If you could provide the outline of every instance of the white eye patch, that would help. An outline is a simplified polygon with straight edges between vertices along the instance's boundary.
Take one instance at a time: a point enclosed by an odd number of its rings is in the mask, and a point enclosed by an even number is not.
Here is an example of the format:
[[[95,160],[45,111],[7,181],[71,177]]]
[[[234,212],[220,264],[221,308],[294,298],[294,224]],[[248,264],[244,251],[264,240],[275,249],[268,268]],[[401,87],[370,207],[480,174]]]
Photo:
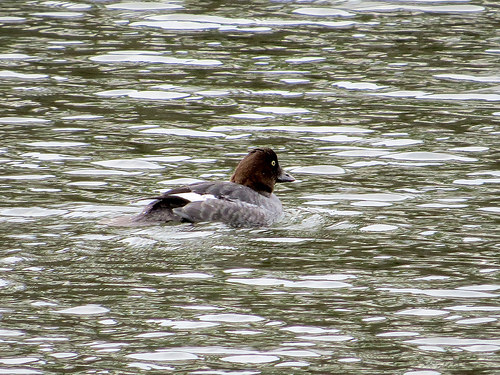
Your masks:
[[[210,199],[215,199],[217,198],[213,195],[209,194],[199,194],[192,192],[188,192],[190,193],[183,193],[173,194],[171,195],[176,196],[187,200],[191,202],[202,201],[204,201]]]

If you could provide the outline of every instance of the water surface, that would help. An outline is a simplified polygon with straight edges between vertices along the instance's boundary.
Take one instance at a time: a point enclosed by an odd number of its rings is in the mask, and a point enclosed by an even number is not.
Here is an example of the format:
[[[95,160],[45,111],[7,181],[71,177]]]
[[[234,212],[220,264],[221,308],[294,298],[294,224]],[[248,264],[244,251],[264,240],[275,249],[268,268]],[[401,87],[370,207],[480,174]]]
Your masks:
[[[498,164],[500,110],[498,5],[491,1],[289,1],[217,2],[3,1],[0,17],[0,131],[1,199],[0,212],[0,374],[104,373],[271,374],[493,374],[499,366],[500,339],[498,202],[500,175]],[[240,158],[256,145],[275,148],[283,167],[296,176],[296,183],[279,185],[276,192],[285,206],[285,219],[272,227],[238,229],[211,223],[121,229],[101,224],[103,219],[141,211],[146,198],[177,185],[204,180],[228,179]]]

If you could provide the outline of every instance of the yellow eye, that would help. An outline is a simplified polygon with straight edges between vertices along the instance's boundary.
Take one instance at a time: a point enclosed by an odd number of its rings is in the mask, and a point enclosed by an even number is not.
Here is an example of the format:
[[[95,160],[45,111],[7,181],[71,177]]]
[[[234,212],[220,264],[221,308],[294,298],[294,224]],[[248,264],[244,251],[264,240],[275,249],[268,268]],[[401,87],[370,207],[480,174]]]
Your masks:
[[[274,159],[271,163],[271,164],[273,167],[276,166],[276,162]]]

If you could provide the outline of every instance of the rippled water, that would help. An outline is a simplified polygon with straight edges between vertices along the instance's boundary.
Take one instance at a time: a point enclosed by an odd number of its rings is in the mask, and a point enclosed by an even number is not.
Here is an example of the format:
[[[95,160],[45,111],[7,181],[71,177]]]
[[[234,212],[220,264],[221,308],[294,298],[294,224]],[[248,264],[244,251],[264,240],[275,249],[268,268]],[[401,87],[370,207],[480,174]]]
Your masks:
[[[493,374],[500,368],[499,195],[500,52],[497,2],[484,0],[344,1],[159,2],[55,1],[2,1],[0,17],[0,131],[1,199],[0,212],[0,374],[100,373],[277,374]],[[100,222],[108,217],[139,212],[146,202],[139,200],[179,184],[228,178],[239,159],[253,146],[274,147],[283,165],[298,181],[276,187],[287,213],[283,221],[270,228],[234,229],[217,223],[138,228],[111,228]]]

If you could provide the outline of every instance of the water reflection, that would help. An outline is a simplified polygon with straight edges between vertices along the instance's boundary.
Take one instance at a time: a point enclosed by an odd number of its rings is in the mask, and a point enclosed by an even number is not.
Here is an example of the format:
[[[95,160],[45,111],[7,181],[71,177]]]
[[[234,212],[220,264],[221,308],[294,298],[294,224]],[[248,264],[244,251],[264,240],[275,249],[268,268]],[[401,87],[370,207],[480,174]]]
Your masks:
[[[0,25],[3,41],[0,57],[0,93],[4,104],[0,119],[0,185],[2,189],[0,255],[0,373],[95,372],[138,373],[173,371],[192,374],[325,373],[373,373],[436,374],[465,371],[488,374],[496,370],[494,359],[500,350],[498,335],[498,182],[498,52],[495,8],[489,1],[412,1],[342,1],[331,4],[258,1],[220,6],[196,2],[4,2]],[[298,182],[276,188],[287,217],[272,228],[234,229],[211,223],[117,229],[101,225],[102,219],[139,212],[144,205],[142,199],[172,187],[204,180],[227,180],[240,157],[254,146],[272,146]]]

